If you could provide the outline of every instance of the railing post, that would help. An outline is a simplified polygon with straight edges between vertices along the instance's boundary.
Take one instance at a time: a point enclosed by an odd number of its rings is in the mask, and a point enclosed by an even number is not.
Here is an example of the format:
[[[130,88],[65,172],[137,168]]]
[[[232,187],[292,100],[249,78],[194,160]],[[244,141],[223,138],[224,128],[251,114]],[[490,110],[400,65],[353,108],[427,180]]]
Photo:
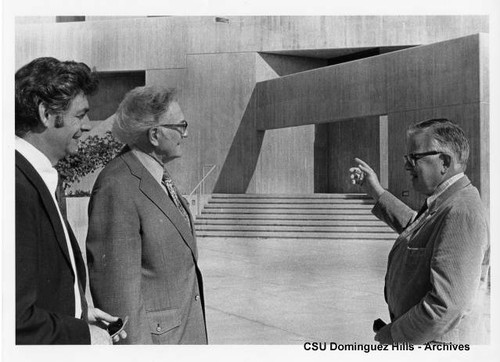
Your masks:
[[[197,212],[196,215],[198,216],[200,213],[201,212],[200,207],[201,198],[200,196],[200,192],[197,192],[196,195],[197,208]]]
[[[202,173],[203,175],[201,180],[191,192],[188,197],[191,198],[196,191],[195,203],[196,202],[197,203],[196,208],[196,216],[198,216],[201,212],[201,204],[203,197],[205,193],[205,181],[209,175],[213,172],[216,167],[215,163],[212,165],[204,165],[202,169]],[[206,167],[210,167],[209,171],[205,174],[205,169]]]

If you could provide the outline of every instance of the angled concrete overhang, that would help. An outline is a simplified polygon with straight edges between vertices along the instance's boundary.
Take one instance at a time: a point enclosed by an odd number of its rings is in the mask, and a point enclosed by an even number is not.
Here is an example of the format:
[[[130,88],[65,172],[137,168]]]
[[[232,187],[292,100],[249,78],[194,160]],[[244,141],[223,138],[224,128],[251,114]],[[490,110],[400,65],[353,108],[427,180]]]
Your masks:
[[[478,102],[488,102],[488,78],[484,75],[487,68],[487,50],[488,34],[477,34],[469,36],[411,48],[359,60],[312,70],[258,83],[255,88],[257,113],[256,126],[258,130],[264,130],[330,122],[340,120],[385,114],[425,108],[441,107]]]

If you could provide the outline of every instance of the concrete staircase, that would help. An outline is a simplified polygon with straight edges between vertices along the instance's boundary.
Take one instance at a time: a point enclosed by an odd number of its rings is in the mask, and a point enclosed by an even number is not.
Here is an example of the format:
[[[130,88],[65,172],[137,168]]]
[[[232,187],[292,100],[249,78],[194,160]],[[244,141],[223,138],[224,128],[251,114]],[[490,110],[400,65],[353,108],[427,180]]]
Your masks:
[[[254,238],[283,238],[324,239],[385,240],[394,241],[397,236],[389,227],[370,213],[374,204],[373,200],[364,194],[320,194],[298,195],[266,194],[213,194],[195,221],[195,225],[198,237],[231,237]]]

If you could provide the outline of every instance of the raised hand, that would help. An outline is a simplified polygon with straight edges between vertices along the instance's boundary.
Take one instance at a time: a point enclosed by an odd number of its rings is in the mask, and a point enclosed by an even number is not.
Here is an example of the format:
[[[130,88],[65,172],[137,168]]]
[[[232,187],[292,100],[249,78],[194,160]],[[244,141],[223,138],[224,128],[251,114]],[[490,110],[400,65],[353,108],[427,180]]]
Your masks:
[[[376,200],[380,199],[379,198],[385,191],[381,185],[375,172],[368,164],[359,158],[355,158],[354,160],[358,165],[349,169],[350,175],[351,180],[353,184],[357,184],[361,186],[370,196]]]

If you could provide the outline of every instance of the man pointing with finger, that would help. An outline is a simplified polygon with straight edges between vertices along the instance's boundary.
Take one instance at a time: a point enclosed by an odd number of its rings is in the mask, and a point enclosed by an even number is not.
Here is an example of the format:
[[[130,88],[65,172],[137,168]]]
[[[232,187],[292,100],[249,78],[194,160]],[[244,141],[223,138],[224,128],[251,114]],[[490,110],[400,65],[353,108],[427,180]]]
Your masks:
[[[390,323],[376,330],[375,340],[383,344],[402,343],[424,344],[429,342],[440,343],[479,344],[489,343],[482,301],[487,291],[487,278],[489,270],[489,228],[488,217],[477,190],[464,173],[469,155],[469,144],[461,128],[448,119],[433,119],[412,125],[407,131],[407,154],[405,158],[405,169],[410,174],[413,188],[428,198],[418,213],[382,188],[374,171],[363,160],[355,159],[359,166],[350,169],[352,182],[359,184],[377,201],[372,212],[400,234],[390,251],[385,281],[385,296],[391,319]]]

